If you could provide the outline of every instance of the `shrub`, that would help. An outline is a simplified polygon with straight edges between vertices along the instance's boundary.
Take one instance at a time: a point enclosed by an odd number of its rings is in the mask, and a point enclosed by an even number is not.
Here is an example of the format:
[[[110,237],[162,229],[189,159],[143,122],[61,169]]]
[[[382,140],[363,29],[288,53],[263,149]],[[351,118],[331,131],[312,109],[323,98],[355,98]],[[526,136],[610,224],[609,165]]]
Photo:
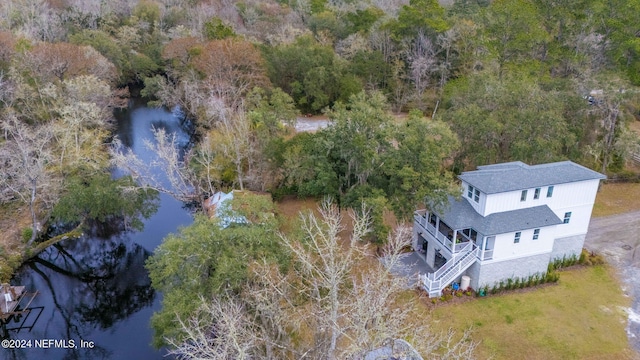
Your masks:
[[[541,275],[537,273],[536,273],[533,278],[532,281],[532,286],[536,286],[540,284]]]
[[[491,289],[491,294],[496,294],[498,292],[500,288],[498,284],[494,284],[492,288]]]
[[[569,267],[577,264],[578,262],[578,257],[575,255],[573,255],[568,258],[567,258],[563,264],[563,267]]]
[[[558,273],[554,271],[549,271],[551,272],[547,272],[545,280],[547,280],[544,282],[549,282],[554,283],[558,281],[559,279],[559,275]]]
[[[588,256],[588,253],[586,249],[582,249],[578,262],[580,264],[585,264],[585,262]]]
[[[561,258],[557,258],[550,262],[549,265],[548,269],[551,270],[556,270],[569,267],[574,265],[580,262],[580,260],[576,255],[572,255],[568,257],[564,256]]]
[[[534,286],[549,282],[557,282],[559,279],[559,274],[552,270],[547,272],[541,273],[536,273],[527,277],[519,278],[520,277],[509,278],[495,283],[491,289],[491,294],[496,294],[506,290],[522,289],[523,288]],[[551,262],[548,267],[552,267],[553,265]]]
[[[605,261],[603,257],[600,254],[592,253],[590,258],[591,260],[592,265],[601,265],[605,263]]]
[[[604,264],[604,260],[601,255],[598,254],[594,252],[590,252],[585,249],[583,249],[580,255],[578,262],[580,264],[587,266]]]
[[[21,234],[23,242],[28,242],[31,238],[33,234],[33,230],[31,227],[27,227],[22,229],[22,234]]]
[[[514,280],[512,278],[508,278],[507,281],[506,289],[509,290],[511,290],[513,287]]]

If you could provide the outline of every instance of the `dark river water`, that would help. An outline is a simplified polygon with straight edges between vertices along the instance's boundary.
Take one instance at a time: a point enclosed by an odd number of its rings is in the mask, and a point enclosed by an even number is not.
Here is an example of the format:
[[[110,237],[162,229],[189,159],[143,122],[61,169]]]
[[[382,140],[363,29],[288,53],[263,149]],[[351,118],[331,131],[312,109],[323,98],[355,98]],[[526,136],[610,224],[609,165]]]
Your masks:
[[[37,257],[23,266],[12,281],[13,285],[25,285],[28,291],[40,291],[30,307],[34,309],[24,325],[33,325],[31,330],[9,331],[10,339],[24,340],[24,345],[31,343],[31,348],[9,350],[0,348],[0,358],[17,359],[164,359],[165,351],[151,347],[152,333],[149,322],[154,311],[159,310],[162,295],[152,289],[144,263],[166,235],[193,221],[190,212],[179,202],[168,196],[160,194],[158,211],[148,219],[143,219],[144,229],[140,231],[117,232],[101,229],[101,235],[89,235],[77,240],[64,241],[47,249]],[[155,155],[142,143],[146,139],[153,141],[152,127],[160,127],[177,134],[180,144],[188,144],[188,136],[180,125],[179,115],[163,109],[147,108],[141,101],[132,101],[128,110],[117,113],[117,133],[124,144],[146,161],[151,161]],[[58,340],[57,344],[48,341],[50,349],[35,348],[37,339],[40,347],[46,339]],[[71,339],[75,348],[64,349],[55,346],[71,346]]]

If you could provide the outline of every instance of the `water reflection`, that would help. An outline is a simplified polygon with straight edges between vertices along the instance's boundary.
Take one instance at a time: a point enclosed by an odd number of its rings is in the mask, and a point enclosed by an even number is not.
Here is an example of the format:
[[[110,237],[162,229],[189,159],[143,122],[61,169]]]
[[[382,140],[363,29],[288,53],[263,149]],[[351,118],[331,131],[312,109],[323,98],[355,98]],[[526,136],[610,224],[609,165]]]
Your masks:
[[[60,302],[60,295],[56,295],[55,303],[66,306],[57,308],[63,314],[70,314],[69,319],[75,319],[67,324],[76,327],[80,325],[105,329],[152,303],[154,292],[150,286],[150,281],[144,269],[144,263],[150,254],[140,246],[126,239],[115,238],[101,241],[90,239],[59,244],[50,247],[27,265],[46,279],[50,291],[55,294],[52,284],[65,284],[67,289],[73,289],[74,298]]]
[[[150,253],[129,239],[114,237],[108,240],[91,238],[65,241],[50,247],[26,264],[26,269],[16,277],[15,282],[39,291],[40,295],[34,300],[34,305],[44,305],[44,311],[31,333],[23,334],[19,332],[12,338],[19,339],[49,339],[74,340],[79,343],[80,339],[90,339],[101,336],[97,332],[112,328],[115,324],[127,318],[141,309],[152,305],[155,295],[144,267],[144,263]],[[50,359],[62,354],[64,358],[85,358],[89,357],[108,358],[114,355],[107,344],[97,341],[94,349],[27,349],[30,358]]]
[[[23,331],[8,333],[12,339],[31,340],[32,348],[0,351],[0,358],[18,359],[165,359],[164,352],[151,348],[152,332],[149,326],[149,320],[153,312],[160,308],[161,294],[154,292],[150,285],[150,280],[144,266],[145,261],[168,233],[176,231],[178,227],[193,222],[190,214],[181,203],[161,193],[159,197],[158,211],[148,219],[143,219],[144,228],[140,231],[133,230],[113,219],[107,223],[94,224],[81,239],[64,241],[48,248],[23,266],[11,283],[26,286],[29,291],[40,291],[31,307],[43,307],[42,313],[31,332]],[[147,108],[139,102],[133,101],[129,110],[118,113],[118,137],[140,157],[148,162],[155,157],[144,145],[144,141],[153,141],[152,126],[164,128],[168,131],[176,132],[181,144],[188,144],[188,135],[182,130],[180,118],[163,109]],[[39,349],[34,347],[34,341],[44,339],[68,341],[59,345],[69,345],[69,340],[74,340],[75,347],[70,349],[60,348]],[[80,340],[93,342],[93,348],[81,347]]]
[[[184,148],[189,145],[190,138],[188,133],[184,130],[183,119],[184,114],[180,110],[172,111],[162,108],[149,108],[139,99],[135,99],[130,102],[128,109],[116,112],[117,124],[117,129],[116,134],[125,146],[133,151],[139,158],[148,163],[155,159],[156,155],[144,145],[145,140],[153,140],[152,128],[164,129],[167,134],[176,134],[179,145]]]

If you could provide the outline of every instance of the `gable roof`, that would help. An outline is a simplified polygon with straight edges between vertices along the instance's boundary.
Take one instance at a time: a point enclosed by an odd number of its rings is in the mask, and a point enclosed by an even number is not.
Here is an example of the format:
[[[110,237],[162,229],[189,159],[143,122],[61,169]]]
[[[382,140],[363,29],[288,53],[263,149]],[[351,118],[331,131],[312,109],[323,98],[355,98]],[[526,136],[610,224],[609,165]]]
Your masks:
[[[478,170],[462,173],[459,178],[486,194],[490,194],[527,189],[545,186],[589,180],[601,179],[605,179],[607,176],[570,161],[565,161],[545,164],[533,165],[528,165],[519,161],[513,162],[490,165],[479,166]]]
[[[485,217],[478,214],[469,202],[464,199],[458,200],[449,196],[449,207],[437,215],[448,225],[454,229],[461,229],[472,228],[483,235],[487,236],[518,231],[562,224],[564,222],[546,205],[544,205],[491,214]]]

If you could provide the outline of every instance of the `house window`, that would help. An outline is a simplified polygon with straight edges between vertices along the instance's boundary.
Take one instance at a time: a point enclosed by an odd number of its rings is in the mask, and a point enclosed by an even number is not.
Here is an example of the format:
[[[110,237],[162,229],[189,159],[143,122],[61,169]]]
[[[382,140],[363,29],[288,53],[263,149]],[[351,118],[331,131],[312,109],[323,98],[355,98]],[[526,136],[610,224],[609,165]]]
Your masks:
[[[521,232],[516,232],[515,235],[514,239],[514,243],[519,243],[520,241],[521,236]]]
[[[548,188],[546,197],[548,198],[552,197],[554,188],[554,186],[549,186]]]
[[[563,223],[564,223],[566,224],[570,222],[570,218],[572,213],[571,212],[567,212],[564,214],[564,218]]]
[[[540,230],[541,229],[534,229],[533,236],[533,240],[537,240],[539,238]]]
[[[521,194],[521,198],[520,201],[526,201],[527,195],[527,190],[522,190]]]
[[[477,189],[475,189],[474,197],[474,201],[477,202],[479,202],[480,191]]]
[[[467,194],[468,198],[472,199],[474,191],[474,190],[473,186],[469,185],[468,188],[468,192]]]
[[[534,192],[534,199],[539,199],[541,190],[541,188],[536,188]]]

